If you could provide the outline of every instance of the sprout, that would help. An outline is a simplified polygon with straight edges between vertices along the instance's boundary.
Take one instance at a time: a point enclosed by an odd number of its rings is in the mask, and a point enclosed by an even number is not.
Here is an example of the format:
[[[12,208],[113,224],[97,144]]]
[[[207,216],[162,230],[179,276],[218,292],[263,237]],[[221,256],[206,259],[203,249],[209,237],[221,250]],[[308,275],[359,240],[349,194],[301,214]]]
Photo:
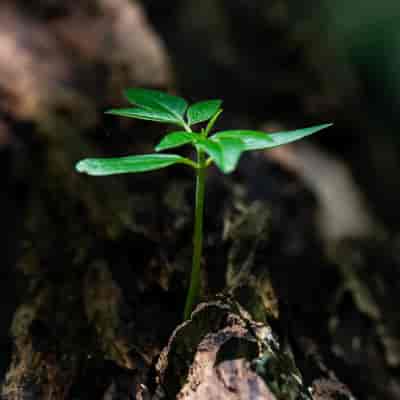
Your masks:
[[[211,134],[215,122],[222,112],[221,106],[222,100],[212,100],[202,101],[189,106],[185,99],[158,91],[137,88],[125,90],[124,94],[128,101],[133,104],[134,108],[113,109],[106,112],[110,114],[179,126],[180,130],[166,134],[160,142],[155,147],[156,154],[137,155],[115,158],[90,158],[79,161],[76,165],[76,171],[91,175],[100,176],[127,173],[139,173],[168,167],[175,164],[184,164],[194,169],[196,176],[195,220],[194,227],[193,256],[191,278],[184,311],[184,318],[188,319],[199,296],[200,280],[200,270],[203,242],[203,221],[205,194],[206,169],[213,163],[225,174],[234,172],[242,153],[246,151],[267,149],[283,145],[303,138],[332,125],[328,124],[319,125],[296,130],[268,134],[260,131],[246,130],[230,130],[222,131]],[[197,154],[197,160],[192,160],[175,154],[157,153],[161,151],[179,147],[188,144],[194,146]],[[192,126],[208,121],[206,127],[197,132],[192,130]]]

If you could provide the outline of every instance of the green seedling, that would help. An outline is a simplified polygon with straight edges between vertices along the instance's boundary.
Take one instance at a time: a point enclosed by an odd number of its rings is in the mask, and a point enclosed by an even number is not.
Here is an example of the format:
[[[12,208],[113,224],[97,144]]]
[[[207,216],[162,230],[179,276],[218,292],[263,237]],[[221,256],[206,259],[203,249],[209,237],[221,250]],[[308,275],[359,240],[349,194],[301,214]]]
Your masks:
[[[220,100],[212,100],[202,101],[189,106],[185,99],[154,90],[138,89],[129,89],[124,92],[125,97],[135,107],[110,110],[106,113],[120,116],[158,122],[178,126],[179,130],[167,133],[157,145],[154,154],[137,155],[115,158],[88,158],[77,163],[76,170],[90,175],[99,176],[128,173],[138,173],[160,169],[176,164],[183,164],[194,169],[196,176],[195,211],[194,220],[193,253],[191,277],[184,312],[184,318],[188,319],[194,306],[198,299],[200,286],[200,269],[202,253],[203,235],[203,216],[204,210],[206,171],[213,163],[225,174],[231,173],[236,167],[242,153],[246,151],[268,149],[295,141],[328,127],[333,124],[325,124],[294,130],[269,134],[260,131],[246,130],[228,130],[211,133],[215,123],[222,112]],[[179,147],[187,144],[192,145],[196,151],[197,159],[193,160],[177,154],[157,153]],[[202,128],[198,129],[199,123],[206,123]],[[196,125],[196,129],[191,128]]]

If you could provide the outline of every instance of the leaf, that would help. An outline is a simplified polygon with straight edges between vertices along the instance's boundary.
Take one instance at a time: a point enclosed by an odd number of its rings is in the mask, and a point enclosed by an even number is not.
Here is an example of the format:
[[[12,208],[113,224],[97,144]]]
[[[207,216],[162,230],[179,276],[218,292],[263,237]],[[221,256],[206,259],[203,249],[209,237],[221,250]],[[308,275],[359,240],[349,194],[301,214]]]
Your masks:
[[[78,172],[85,173],[89,175],[100,176],[127,173],[136,173],[149,171],[164,168],[177,163],[186,163],[187,159],[178,155],[170,154],[150,154],[146,155],[142,155],[113,158],[90,158],[79,161],[76,165],[76,169]]]
[[[278,132],[270,134],[263,133],[265,132],[241,130],[225,131],[219,132],[212,137],[214,138],[223,138],[232,137],[237,138],[243,141],[247,150],[256,150],[276,147],[282,145],[301,139],[316,132],[326,128],[334,124],[324,124],[291,131]]]
[[[164,123],[181,123],[177,119],[169,114],[162,111],[158,110],[153,111],[140,108],[125,108],[121,109],[112,109],[104,113],[109,114],[115,115],[144,120],[154,121]]]
[[[169,114],[175,121],[179,121],[183,123],[184,119],[183,117],[188,105],[184,99],[179,97],[170,95],[166,93],[154,90],[136,88],[124,90],[124,94],[128,101],[144,109],[155,112],[157,110]]]
[[[225,131],[219,132],[212,136],[212,138],[228,138],[226,137],[241,139],[245,144],[245,150],[257,150],[271,148],[283,145],[303,138],[316,132],[331,126],[333,124],[324,124],[291,131],[278,132],[269,134],[263,132],[242,130]]]
[[[241,154],[244,149],[244,144],[240,140],[233,138],[225,138],[217,140],[213,140],[201,138],[196,141],[196,144],[199,148],[207,153],[221,170],[222,172],[227,173],[232,172],[235,168]]]
[[[196,144],[197,147],[207,153],[218,166],[222,171],[223,167],[223,158],[222,149],[220,145],[220,144],[215,141],[200,137],[197,141]]]
[[[173,132],[166,135],[159,143],[155,148],[156,152],[168,149],[173,148],[179,147],[188,143],[194,142],[198,138],[198,134],[190,132],[178,131],[180,132]]]
[[[213,117],[217,112],[222,104],[222,100],[208,100],[206,101],[202,101],[194,104],[190,106],[187,112],[187,116],[189,125],[191,125],[206,121]]]
[[[223,172],[228,173],[234,171],[236,167],[242,153],[245,149],[245,145],[241,140],[234,138],[221,138],[217,140],[222,149],[223,155]]]
[[[324,124],[290,131],[271,133],[271,136],[273,140],[273,145],[268,147],[276,147],[282,145],[299,140],[303,138],[333,125],[332,123],[327,123],[329,124]]]
[[[230,130],[228,131],[222,131],[217,133],[210,137],[210,138],[214,140],[227,139],[227,138],[240,140],[244,145],[244,150],[255,150],[265,148],[273,144],[273,140],[270,135],[266,134],[265,132],[246,130]]]

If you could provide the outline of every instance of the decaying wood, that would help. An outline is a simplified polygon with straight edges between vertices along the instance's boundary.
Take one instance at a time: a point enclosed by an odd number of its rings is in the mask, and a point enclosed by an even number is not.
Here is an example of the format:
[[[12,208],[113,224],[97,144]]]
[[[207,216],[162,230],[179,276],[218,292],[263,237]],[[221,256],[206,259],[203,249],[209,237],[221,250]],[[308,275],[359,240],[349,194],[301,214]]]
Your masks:
[[[168,59],[162,43],[150,27],[139,4],[128,0],[109,1],[103,0],[63,6],[45,2],[37,8],[23,1],[2,2],[0,9],[0,38],[2,54],[0,68],[1,108],[6,118],[3,123],[11,141],[19,139],[35,144],[24,153],[16,151],[20,173],[27,185],[24,229],[26,238],[17,265],[28,285],[11,327],[16,349],[3,388],[4,398],[69,398],[76,382],[83,380],[87,371],[105,368],[107,358],[133,369],[135,356],[128,357],[127,331],[131,330],[129,319],[124,326],[116,325],[116,314],[122,306],[119,285],[114,285],[107,265],[95,240],[114,240],[124,232],[146,232],[135,224],[129,213],[133,200],[121,182],[110,182],[107,186],[79,178],[74,171],[74,163],[82,156],[101,152],[91,137],[102,121],[101,113],[104,105],[114,102],[111,98],[127,86],[168,87],[171,83],[171,72]],[[107,382],[97,382],[96,378],[90,393],[96,393],[96,385],[103,386]],[[23,131],[13,123],[21,120],[27,124]]]
[[[279,349],[279,345],[273,337],[269,326],[251,321],[239,305],[225,299],[218,302],[202,304],[194,312],[191,319],[178,327],[172,335],[168,345],[161,354],[158,363],[161,391],[165,391],[168,397],[199,399],[209,397],[217,399],[265,399],[270,400],[278,398],[292,399],[309,398],[301,386],[301,376],[290,359],[290,355]],[[182,378],[186,381],[182,387]]]
[[[192,176],[187,170],[172,169],[141,176],[95,179],[75,174],[74,163],[84,156],[148,152],[160,130],[139,122],[109,120],[102,115],[103,107],[120,103],[120,91],[129,85],[168,89],[174,84],[169,60],[162,42],[150,26],[139,3],[131,0],[89,0],[77,3],[3,1],[0,7],[0,151],[11,149],[12,159],[6,172],[12,170],[23,185],[18,190],[12,186],[12,198],[4,203],[8,208],[23,191],[24,202],[20,218],[16,276],[20,300],[10,327],[15,349],[1,390],[4,399],[155,399],[186,398],[296,400],[354,399],[339,373],[322,357],[329,320],[338,333],[347,322],[331,304],[341,305],[347,292],[354,296],[353,316],[381,322],[380,338],[385,347],[387,363],[398,367],[395,311],[386,319],[382,316],[385,303],[360,277],[368,263],[354,263],[346,270],[341,251],[357,252],[358,246],[338,248],[327,256],[317,234],[315,214],[317,200],[296,173],[260,155],[245,156],[236,175],[223,178],[212,170],[208,181],[205,252],[202,282],[205,302],[199,305],[188,322],[181,323],[190,263],[193,197]],[[347,340],[334,340],[338,357],[346,351]],[[397,288],[385,282],[388,291],[396,293]]]

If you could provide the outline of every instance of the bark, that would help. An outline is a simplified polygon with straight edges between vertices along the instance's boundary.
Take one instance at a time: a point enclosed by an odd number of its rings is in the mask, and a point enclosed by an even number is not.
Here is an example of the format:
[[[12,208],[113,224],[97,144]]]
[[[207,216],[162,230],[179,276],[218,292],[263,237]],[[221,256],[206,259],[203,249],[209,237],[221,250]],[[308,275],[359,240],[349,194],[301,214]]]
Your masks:
[[[328,322],[345,337],[346,327],[355,317],[379,324],[381,335],[372,358],[396,366],[396,314],[393,309],[386,320],[382,315],[387,301],[368,286],[368,263],[354,263],[350,269],[344,268],[350,258],[343,251],[356,252],[363,244],[353,243],[336,249],[337,253],[325,254],[316,223],[317,200],[296,173],[261,154],[244,157],[237,173],[226,178],[211,170],[207,185],[206,230],[202,285],[204,302],[197,307],[189,321],[181,322],[190,266],[193,198],[193,175],[186,169],[173,168],[145,175],[95,179],[76,174],[73,164],[82,157],[149,152],[163,127],[133,121],[109,119],[101,115],[104,108],[121,102],[121,88],[137,86],[170,89],[175,86],[169,57],[161,39],[151,27],[139,2],[124,0],[88,0],[72,5],[50,1],[3,1],[0,7],[0,81],[1,101],[0,150],[8,156],[2,173],[10,194],[1,198],[1,207],[9,233],[3,231],[3,242],[9,243],[5,270],[10,272],[4,290],[11,300],[3,315],[13,314],[11,329],[13,349],[2,388],[4,399],[158,399],[165,398],[290,399],[354,399],[341,377],[351,379],[351,373],[329,349],[332,342],[340,354],[350,342],[330,338]],[[397,393],[395,383],[384,364],[382,377]],[[382,342],[386,347],[386,362],[377,350]],[[337,312],[341,304],[350,310],[347,316]],[[18,300],[8,286],[16,281]],[[379,242],[370,251],[382,252]],[[395,283],[387,290],[396,294]]]

